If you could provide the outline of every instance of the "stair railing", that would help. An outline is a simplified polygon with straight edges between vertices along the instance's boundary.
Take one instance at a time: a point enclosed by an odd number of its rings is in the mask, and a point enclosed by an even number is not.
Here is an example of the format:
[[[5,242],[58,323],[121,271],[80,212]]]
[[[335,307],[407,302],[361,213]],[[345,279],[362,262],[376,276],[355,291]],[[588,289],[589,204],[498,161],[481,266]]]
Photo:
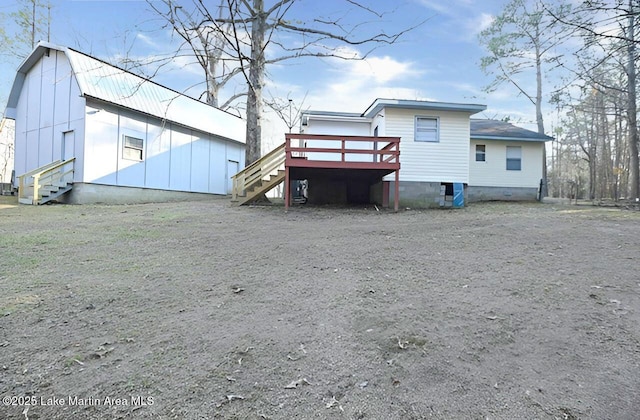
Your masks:
[[[19,200],[28,198],[27,190],[32,188],[32,204],[37,204],[40,190],[43,186],[52,184],[59,181],[66,181],[67,177],[71,175],[69,182],[73,180],[74,166],[75,157],[64,161],[58,160],[49,164],[45,165],[19,176],[19,189],[18,196]]]
[[[285,153],[285,144],[276,148],[238,173],[232,176],[233,183],[232,198],[234,201],[245,192],[249,190],[267,178],[279,169],[284,169]]]

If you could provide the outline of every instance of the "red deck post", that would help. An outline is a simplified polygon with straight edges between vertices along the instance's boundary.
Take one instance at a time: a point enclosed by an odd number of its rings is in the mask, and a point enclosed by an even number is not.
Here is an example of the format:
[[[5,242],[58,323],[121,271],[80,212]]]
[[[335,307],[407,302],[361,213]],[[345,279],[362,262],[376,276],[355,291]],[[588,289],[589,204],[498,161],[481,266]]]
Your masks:
[[[395,170],[395,181],[394,190],[395,188],[394,197],[394,211],[398,213],[399,205],[399,170]]]
[[[400,137],[343,136],[312,134],[289,134],[285,134],[285,188],[284,192],[285,206],[285,212],[292,205],[291,176],[291,168],[295,169],[294,174],[303,172],[308,176],[322,177],[321,170],[340,172],[342,177],[348,177],[349,171],[377,171],[366,176],[378,175],[382,178],[395,172],[395,191],[394,210],[399,211],[399,175],[400,165],[399,156],[400,152],[399,147]],[[387,182],[383,180],[383,201],[389,204],[390,189]],[[357,142],[367,142],[367,147],[358,148]],[[300,145],[295,146],[291,145],[291,140],[300,140]],[[306,140],[312,141],[312,147],[307,147]],[[378,148],[381,141],[385,143],[384,147]],[[326,140],[332,142],[328,148]],[[372,155],[371,159],[363,155]],[[334,142],[340,142],[337,146]],[[328,159],[324,155],[329,155]]]
[[[289,162],[291,155],[290,147],[291,145],[290,137],[287,135],[285,135],[285,163],[284,161],[285,166],[284,195],[285,207],[285,211],[288,211],[289,206],[290,202],[290,178],[289,180],[290,175]]]
[[[291,196],[290,187],[290,170],[285,160],[285,178],[284,183],[285,181],[284,189],[285,211],[289,211],[288,210],[290,203]]]

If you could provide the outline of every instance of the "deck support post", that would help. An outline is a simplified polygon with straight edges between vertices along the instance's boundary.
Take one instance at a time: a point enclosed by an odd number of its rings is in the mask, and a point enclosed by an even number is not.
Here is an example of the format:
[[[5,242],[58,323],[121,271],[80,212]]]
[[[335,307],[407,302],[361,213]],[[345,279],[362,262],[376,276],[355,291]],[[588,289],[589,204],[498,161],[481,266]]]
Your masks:
[[[399,170],[395,170],[394,197],[394,211],[398,213],[399,205]]]
[[[289,166],[285,163],[285,177],[284,184],[285,182],[284,189],[285,211],[289,211],[288,210],[290,203],[291,198],[290,183],[290,170]]]

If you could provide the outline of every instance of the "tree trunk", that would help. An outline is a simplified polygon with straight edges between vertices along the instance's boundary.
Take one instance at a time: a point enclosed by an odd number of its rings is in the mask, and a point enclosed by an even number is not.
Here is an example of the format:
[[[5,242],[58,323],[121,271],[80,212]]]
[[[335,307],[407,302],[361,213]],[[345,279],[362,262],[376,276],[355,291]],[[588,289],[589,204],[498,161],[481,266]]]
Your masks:
[[[246,142],[247,146],[246,153],[246,160],[245,165],[249,165],[257,160],[261,157],[261,134],[262,98],[262,92],[264,81],[265,59],[265,35],[267,28],[266,16],[264,10],[264,0],[253,0],[253,8],[255,12],[251,27],[251,64],[249,70],[249,80],[246,117],[247,115]]]
[[[635,199],[640,197],[639,184],[639,172],[638,141],[637,113],[636,90],[635,48],[634,31],[635,20],[633,0],[629,0],[628,35],[627,43],[628,63],[627,75],[628,77],[628,107],[627,111],[629,127],[629,150],[630,156],[629,187],[630,198]]]
[[[535,105],[536,109],[536,117],[538,133],[544,135],[544,124],[542,110],[542,75],[541,54],[538,46],[536,46],[536,101]],[[543,143],[542,177],[543,181],[540,194],[540,198],[548,196],[547,179],[547,164],[546,143]],[[535,31],[538,32],[539,28],[538,26]],[[539,32],[538,34],[538,40],[539,38]]]
[[[220,106],[219,105],[218,97],[219,93],[219,84],[215,81],[216,73],[216,62],[210,55],[209,58],[208,69],[205,69],[207,73],[207,104],[216,107]]]

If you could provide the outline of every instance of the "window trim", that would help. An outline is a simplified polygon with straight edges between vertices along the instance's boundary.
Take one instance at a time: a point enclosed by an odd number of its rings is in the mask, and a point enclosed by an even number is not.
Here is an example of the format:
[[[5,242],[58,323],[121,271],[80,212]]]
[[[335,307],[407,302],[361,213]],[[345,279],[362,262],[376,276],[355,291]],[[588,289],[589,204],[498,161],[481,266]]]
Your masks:
[[[506,146],[506,171],[522,171],[522,146]],[[518,150],[518,158],[509,157],[509,149],[514,150]],[[517,161],[517,168],[514,165]],[[510,163],[512,164],[510,168]]]
[[[414,118],[414,141],[424,143],[440,143],[440,117],[435,116],[417,115]],[[435,135],[435,140],[419,139],[418,132],[418,121],[422,119],[429,120],[433,120],[436,122]],[[428,131],[433,133],[433,130]]]
[[[486,144],[476,144],[475,147],[475,161],[478,162],[486,162]],[[482,147],[482,151],[481,151],[477,148]],[[481,157],[481,159],[478,158]]]
[[[143,138],[138,137],[126,134],[122,134],[122,159],[140,162],[144,161],[144,144],[145,142]],[[132,139],[139,140],[141,145],[140,147],[131,144],[127,144],[127,139]],[[140,157],[138,158],[133,157],[127,154],[127,150],[139,152]],[[128,153],[133,153],[132,151]]]

